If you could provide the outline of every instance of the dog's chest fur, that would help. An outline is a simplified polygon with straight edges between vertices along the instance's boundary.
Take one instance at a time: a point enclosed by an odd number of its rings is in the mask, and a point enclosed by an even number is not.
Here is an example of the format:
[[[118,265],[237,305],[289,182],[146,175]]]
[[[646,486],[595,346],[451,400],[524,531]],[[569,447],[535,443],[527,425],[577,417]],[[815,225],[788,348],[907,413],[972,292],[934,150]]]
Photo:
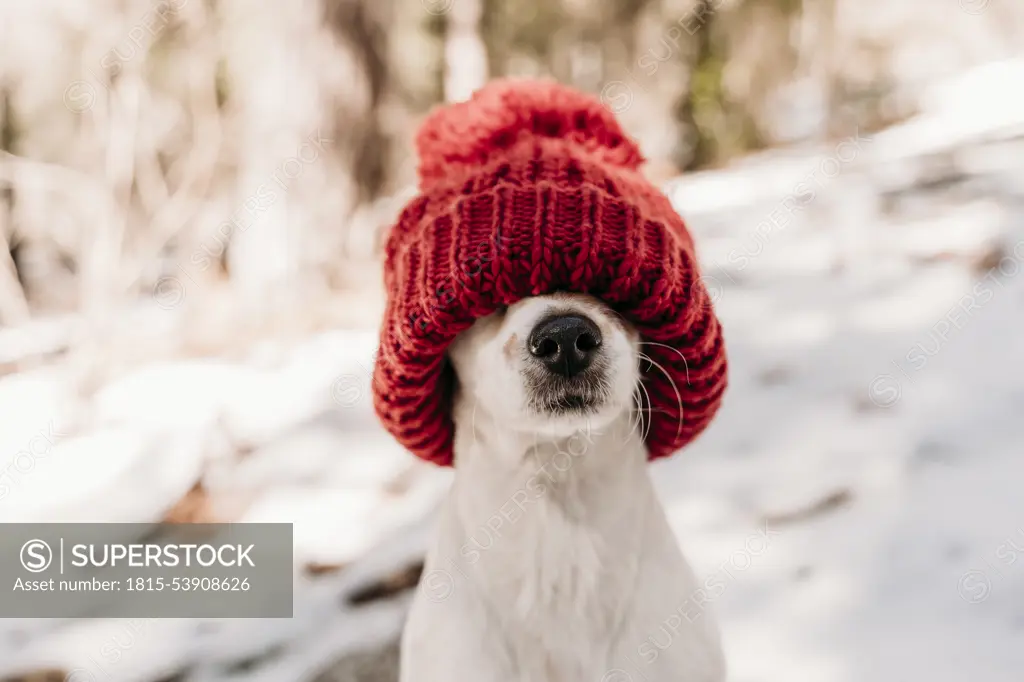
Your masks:
[[[611,673],[636,661],[639,647],[697,586],[658,505],[646,468],[646,454],[639,440],[601,439],[583,448],[544,444],[512,458],[488,449],[484,433],[472,440],[473,453],[456,461],[456,480],[443,508],[435,543],[429,551],[424,576],[403,637],[402,682],[448,682],[452,679],[471,679],[475,682],[600,682]],[[717,636],[701,621],[681,630],[675,644],[642,669],[647,682],[708,682],[719,679]]]
[[[460,549],[468,579],[483,588],[502,625],[508,648],[522,667],[533,667],[524,679],[569,680],[585,679],[595,670],[603,672],[608,651],[635,590],[637,563],[634,545],[640,544],[627,530],[643,527],[635,521],[639,508],[610,499],[612,491],[590,481],[584,486],[571,469],[588,465],[565,456],[552,460],[543,454],[527,460],[517,475],[498,484],[507,502],[496,507],[490,494],[465,502],[463,516],[479,522],[469,527],[468,540]]]

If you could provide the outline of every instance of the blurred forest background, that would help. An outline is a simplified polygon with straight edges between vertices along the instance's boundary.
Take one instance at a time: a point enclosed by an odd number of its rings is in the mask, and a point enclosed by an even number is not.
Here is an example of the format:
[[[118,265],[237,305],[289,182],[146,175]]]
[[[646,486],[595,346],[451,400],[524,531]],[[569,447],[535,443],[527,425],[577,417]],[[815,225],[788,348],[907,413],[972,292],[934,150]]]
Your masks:
[[[241,323],[257,328],[283,316],[304,328],[346,319],[331,291],[377,286],[373,261],[384,229],[414,184],[413,130],[426,111],[438,102],[463,98],[492,76],[543,74],[599,94],[640,141],[659,181],[681,172],[721,165],[741,154],[771,146],[817,142],[880,128],[914,114],[923,90],[937,77],[1007,55],[1024,40],[1024,8],[1015,3],[984,0],[549,0],[309,0],[264,4],[249,0],[2,0],[0,85],[0,323],[6,329],[55,313],[84,312],[90,338],[108,340],[114,312],[147,297],[182,314],[183,343],[218,344]],[[0,364],[22,362],[35,352],[60,350],[71,331],[59,325],[37,330],[29,348],[21,336],[0,335]],[[298,300],[305,320],[294,319]],[[196,309],[209,311],[195,325]]]
[[[377,424],[368,394],[383,298],[379,255],[385,231],[415,188],[413,135],[428,110],[500,76],[549,76],[596,94],[639,142],[652,180],[661,184],[696,236],[704,277],[727,335],[731,387],[714,425],[683,454],[651,466],[655,487],[695,569],[729,585],[718,604],[733,682],[898,682],[902,680],[1017,682],[1024,667],[1024,572],[1004,551],[1023,537],[1020,348],[1024,318],[1024,2],[1006,0],[0,0],[0,521],[287,521],[295,527],[295,618],[278,620],[0,619],[0,682],[394,682],[400,629],[434,514],[451,474],[409,456]],[[769,526],[780,530],[766,558],[742,555],[745,540]]]

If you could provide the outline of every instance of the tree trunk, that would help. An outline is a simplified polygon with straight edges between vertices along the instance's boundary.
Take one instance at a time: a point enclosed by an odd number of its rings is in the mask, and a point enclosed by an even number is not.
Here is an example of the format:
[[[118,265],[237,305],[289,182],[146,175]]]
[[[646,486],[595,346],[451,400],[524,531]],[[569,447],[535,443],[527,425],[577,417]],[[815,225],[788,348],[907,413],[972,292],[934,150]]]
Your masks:
[[[714,50],[712,33],[716,19],[714,10],[708,0],[700,0],[692,13],[696,19],[695,46],[688,91],[676,106],[677,116],[686,128],[685,138],[673,155],[676,165],[685,170],[699,169],[708,165],[715,159],[716,152],[712,129],[706,119],[712,114],[707,110],[721,101],[721,65]]]
[[[236,197],[222,230],[230,235],[227,261],[232,285],[236,287],[242,306],[250,312],[285,303],[276,294],[294,290],[298,281],[300,246],[308,217],[302,214],[302,204],[297,195],[311,166],[324,155],[317,141],[317,116],[319,107],[316,66],[309,57],[319,23],[316,5],[310,2],[276,3],[255,7],[250,0],[225,0],[218,4],[223,23],[234,28],[225,34],[224,60],[230,89],[227,103],[234,116],[240,172]]]
[[[476,90],[483,86],[488,77],[488,56],[481,34],[481,21],[483,14],[483,0],[456,0],[451,5],[448,15],[445,48],[446,73],[445,78],[445,100],[449,102],[466,100]]]
[[[0,326],[20,324],[29,319],[29,307],[17,274],[17,270],[10,246],[10,239],[13,233],[12,214],[14,199],[14,189],[8,184],[0,184]],[[4,76],[0,73],[0,151],[12,152],[15,134],[11,108],[11,93],[2,81]]]

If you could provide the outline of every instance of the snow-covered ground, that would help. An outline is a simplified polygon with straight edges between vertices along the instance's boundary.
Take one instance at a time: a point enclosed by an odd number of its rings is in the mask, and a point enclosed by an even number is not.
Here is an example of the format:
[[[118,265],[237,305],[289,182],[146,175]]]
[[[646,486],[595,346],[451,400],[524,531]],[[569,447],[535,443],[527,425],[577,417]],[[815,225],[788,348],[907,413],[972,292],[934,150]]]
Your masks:
[[[721,621],[734,682],[900,682],[904,680],[1016,682],[1024,673],[1024,460],[1020,456],[1024,406],[1024,117],[1024,64],[1010,62],[983,68],[934,92],[931,108],[900,127],[818,148],[766,153],[727,169],[681,178],[668,189],[698,238],[706,279],[724,323],[731,364],[731,387],[719,418],[698,443],[651,470],[687,555],[708,580],[707,601]],[[373,580],[415,564],[448,475],[403,453],[375,424],[368,393],[374,332],[325,333],[285,348],[265,343],[244,359],[170,362],[141,369],[107,384],[85,403],[71,398],[69,372],[58,366],[0,378],[0,465],[9,481],[0,500],[0,520],[150,520],[181,513],[182,497],[194,501],[193,518],[296,523],[296,618],[259,621],[0,621],[0,677],[48,669],[75,682],[392,680],[395,639],[409,593],[355,607],[345,600]],[[671,629],[651,633],[650,645],[671,647]]]

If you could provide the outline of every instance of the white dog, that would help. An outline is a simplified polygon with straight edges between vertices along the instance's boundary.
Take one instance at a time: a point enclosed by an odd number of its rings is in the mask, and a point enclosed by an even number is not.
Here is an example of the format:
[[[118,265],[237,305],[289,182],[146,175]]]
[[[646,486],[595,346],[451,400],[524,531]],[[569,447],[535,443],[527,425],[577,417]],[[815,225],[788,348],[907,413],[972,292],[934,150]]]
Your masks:
[[[526,299],[479,321],[458,337],[448,352],[460,384],[455,402],[455,481],[441,513],[439,532],[432,546],[402,639],[401,682],[719,682],[726,674],[716,625],[705,610],[679,617],[684,604],[698,592],[698,583],[682,555],[649,478],[643,438],[643,388],[639,380],[642,345],[634,329],[597,300],[583,295],[557,294]]]

